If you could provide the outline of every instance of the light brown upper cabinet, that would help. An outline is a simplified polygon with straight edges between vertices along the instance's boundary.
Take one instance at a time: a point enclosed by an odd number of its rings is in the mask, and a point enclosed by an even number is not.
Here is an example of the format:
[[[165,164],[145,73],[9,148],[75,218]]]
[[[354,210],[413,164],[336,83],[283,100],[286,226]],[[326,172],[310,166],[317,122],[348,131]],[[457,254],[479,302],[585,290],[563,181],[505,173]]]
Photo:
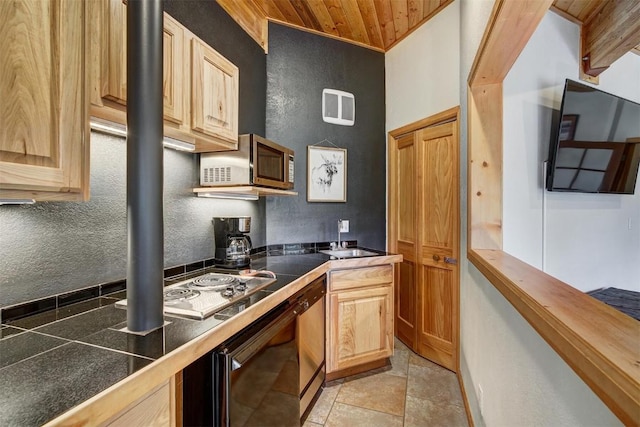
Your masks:
[[[13,199],[57,200],[77,201],[89,199],[89,153],[88,104],[85,88],[86,77],[85,64],[88,32],[85,23],[85,2],[73,0],[19,0],[15,1],[0,1],[0,50],[2,54],[0,76],[0,198]]]
[[[232,142],[237,141],[238,135],[237,127],[238,117],[238,89],[239,77],[238,68],[213,49],[197,38],[192,38],[191,43],[191,59],[192,83],[191,87],[192,109],[192,130],[211,136],[217,136]]]
[[[197,37],[165,12],[163,28],[163,60],[164,130],[165,136],[195,144],[197,152],[237,150],[238,126],[238,68]],[[92,80],[91,115],[121,124],[126,124],[126,5],[120,0],[98,0],[90,3],[94,9],[91,15],[92,27],[96,41],[92,47]]]

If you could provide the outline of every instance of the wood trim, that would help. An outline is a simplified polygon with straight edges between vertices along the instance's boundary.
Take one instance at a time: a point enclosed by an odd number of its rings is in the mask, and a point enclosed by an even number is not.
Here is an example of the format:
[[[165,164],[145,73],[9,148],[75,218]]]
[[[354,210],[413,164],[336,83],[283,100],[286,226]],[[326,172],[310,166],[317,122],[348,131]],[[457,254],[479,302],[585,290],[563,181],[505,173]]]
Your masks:
[[[343,369],[338,371],[331,372],[326,374],[325,382],[327,382],[346,377],[354,375],[376,369],[387,367],[391,370],[391,363],[389,358],[385,358],[370,362],[360,365]]]
[[[640,334],[640,324],[611,308],[592,299],[587,295],[500,250],[502,238],[501,217],[474,199],[481,187],[490,192],[493,200],[502,203],[502,173],[501,166],[488,175],[474,159],[478,156],[498,159],[497,153],[502,151],[502,131],[497,132],[495,126],[502,127],[502,81],[549,7],[547,0],[523,2],[497,0],[487,26],[468,79],[468,147],[470,160],[468,172],[468,258],[586,383],[624,424],[637,425],[640,412],[640,380],[638,354],[638,338]]]
[[[488,85],[481,85],[470,89],[468,93],[468,182],[467,205],[469,218],[467,224],[467,246],[474,248],[497,249],[502,248],[502,164],[503,159],[502,144],[502,125],[503,103],[502,83]]]
[[[475,426],[471,410],[465,388],[463,379],[462,374],[459,369],[456,373],[456,377],[457,377],[462,396],[462,398],[469,427],[473,427]]]
[[[375,51],[384,53],[385,49],[372,46],[365,43],[359,42],[349,39],[331,34],[327,33],[317,30],[311,29],[298,25],[283,21],[272,17],[268,17],[267,20],[270,22],[289,27],[305,32],[306,32],[320,36],[325,37],[344,42],[368,49]]]
[[[393,130],[389,132],[389,138],[397,139],[401,136],[408,133],[416,131],[423,128],[456,120],[459,121],[460,106],[456,106],[433,115]]]
[[[625,425],[637,425],[640,412],[640,362],[638,358],[638,340],[640,336],[640,322],[626,315],[555,278],[499,250],[471,250],[468,255],[469,259],[547,342],[574,370],[618,417]]]
[[[553,2],[553,0],[521,1],[496,0],[492,13],[469,75],[469,84],[473,87],[479,85],[501,83],[524,47]],[[498,15],[501,19],[495,19]]]

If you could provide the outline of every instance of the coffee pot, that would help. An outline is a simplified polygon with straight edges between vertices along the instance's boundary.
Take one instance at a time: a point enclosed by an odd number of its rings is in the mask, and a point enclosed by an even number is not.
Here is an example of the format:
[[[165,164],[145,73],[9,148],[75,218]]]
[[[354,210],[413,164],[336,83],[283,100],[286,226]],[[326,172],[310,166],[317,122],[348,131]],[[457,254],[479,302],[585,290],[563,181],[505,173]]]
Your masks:
[[[215,246],[215,266],[225,268],[243,268],[249,266],[250,262],[250,252],[252,248],[251,240],[249,236],[251,217],[226,217],[224,218],[213,218]]]

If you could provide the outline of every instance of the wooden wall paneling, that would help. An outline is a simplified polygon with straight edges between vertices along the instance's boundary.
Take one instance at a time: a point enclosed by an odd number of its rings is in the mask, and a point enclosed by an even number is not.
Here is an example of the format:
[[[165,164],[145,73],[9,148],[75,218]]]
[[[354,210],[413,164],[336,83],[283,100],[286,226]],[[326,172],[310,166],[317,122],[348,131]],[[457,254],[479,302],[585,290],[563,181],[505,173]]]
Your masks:
[[[274,7],[279,10],[280,14],[283,16],[285,21],[291,24],[302,26],[304,27],[304,23],[302,19],[298,14],[295,8],[289,0],[267,0],[270,11]]]
[[[298,15],[303,22],[305,27],[320,31],[322,27],[311,10],[307,2],[302,0],[290,0],[292,5],[296,11]]]
[[[469,90],[468,99],[468,216],[467,244],[469,248],[502,249],[502,104],[503,100],[501,83],[495,84],[478,86]]]
[[[408,24],[409,28],[413,28],[421,22],[424,15],[423,13],[424,9],[424,4],[423,0],[408,0]]]
[[[429,16],[435,12],[435,11],[439,10],[442,5],[446,5],[450,3],[450,1],[448,0],[424,0],[424,4],[423,11],[424,13],[423,18],[425,18]]]
[[[596,76],[609,67],[612,63],[631,50],[640,43],[640,1],[607,1],[603,6],[590,20],[584,23],[582,28],[584,40],[581,53],[585,74]]]
[[[320,29],[322,32],[330,34],[335,36],[339,36],[339,32],[333,20],[331,15],[324,2],[320,1],[310,1],[307,5],[315,16],[319,23],[321,28]]]
[[[359,8],[357,0],[342,0],[341,3],[345,13],[347,21],[351,29],[352,38],[356,41],[367,44],[370,44],[369,36]]]
[[[380,2],[375,2],[377,17],[381,30],[383,45],[387,48],[395,43],[396,37],[396,31],[390,2],[386,1],[382,1]]]
[[[408,19],[408,11],[407,2],[404,0],[402,1],[391,1],[391,7],[393,15],[394,24],[395,32],[395,38],[396,40],[401,37],[409,30]]]
[[[380,24],[378,20],[378,16],[376,11],[375,0],[357,0],[359,9],[363,19],[363,23],[367,32],[368,38],[371,44],[380,48],[384,48],[383,39]]]
[[[339,0],[325,0],[329,13],[332,18],[336,28],[338,31],[340,36],[349,39],[353,39],[352,31],[351,30],[346,16],[342,8],[341,4]]]

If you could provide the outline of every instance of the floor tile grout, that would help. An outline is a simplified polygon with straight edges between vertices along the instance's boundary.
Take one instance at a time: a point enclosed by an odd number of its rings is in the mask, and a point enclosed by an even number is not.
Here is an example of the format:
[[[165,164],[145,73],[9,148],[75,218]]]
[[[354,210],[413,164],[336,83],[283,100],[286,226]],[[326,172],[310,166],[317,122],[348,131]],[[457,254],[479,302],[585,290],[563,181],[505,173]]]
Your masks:
[[[388,422],[394,419],[401,420],[400,427],[412,427],[426,422],[431,424],[431,417],[441,417],[435,419],[432,423],[450,422],[463,425],[467,424],[466,409],[459,393],[459,384],[454,373],[438,365],[423,358],[396,340],[396,351],[390,361],[407,365],[392,374],[394,368],[384,371],[342,382],[331,403],[322,424],[309,420],[309,426],[327,426],[329,421],[335,422],[337,418],[345,422],[345,415],[338,410],[337,403],[363,411],[367,417],[393,417],[386,418]],[[363,387],[385,376],[390,377],[401,378],[403,381],[393,380],[384,380],[383,384],[390,384],[397,388],[399,383],[404,383],[403,414],[399,415],[383,409],[379,406],[375,407],[367,400],[359,401],[368,390],[358,392],[358,385]],[[420,408],[418,413],[414,411],[410,420],[408,417],[411,410],[408,406],[409,400],[428,402],[428,406]],[[423,388],[421,396],[411,395],[409,389],[410,381],[414,382],[412,387]],[[412,355],[425,360],[426,364],[419,364],[411,363]],[[397,353],[406,352],[406,362],[398,361]],[[362,422],[356,410],[352,418],[354,422]],[[430,374],[435,375],[432,379],[437,385],[431,385],[432,381],[424,378]],[[453,393],[457,396],[447,396],[446,393]],[[429,395],[429,392],[434,393],[434,386],[436,394]],[[374,399],[381,396],[373,394]],[[346,423],[350,420],[347,413]],[[415,378],[410,375],[413,370]],[[411,370],[412,366],[419,369]],[[351,397],[346,395],[351,392]]]

